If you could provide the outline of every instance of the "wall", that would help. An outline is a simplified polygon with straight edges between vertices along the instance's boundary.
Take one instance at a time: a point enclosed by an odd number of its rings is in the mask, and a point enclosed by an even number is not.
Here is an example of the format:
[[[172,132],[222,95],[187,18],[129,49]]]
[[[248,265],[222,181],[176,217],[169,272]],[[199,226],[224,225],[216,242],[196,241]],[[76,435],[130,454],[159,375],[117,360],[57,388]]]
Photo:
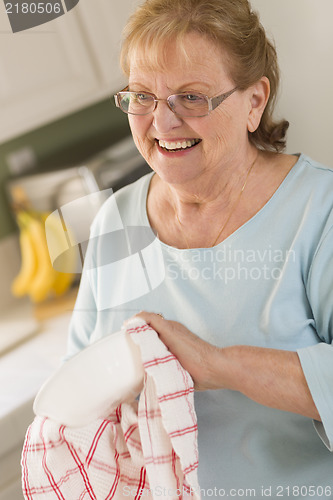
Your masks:
[[[332,120],[333,112],[333,67],[332,63],[333,43],[333,32],[332,28],[333,8],[333,0],[251,0],[254,9],[259,11],[262,23],[267,31],[275,40],[282,74],[282,83],[280,97],[277,109],[278,115],[287,119],[290,123],[288,134],[288,152],[293,153],[302,151],[317,160],[329,166],[333,166]]]

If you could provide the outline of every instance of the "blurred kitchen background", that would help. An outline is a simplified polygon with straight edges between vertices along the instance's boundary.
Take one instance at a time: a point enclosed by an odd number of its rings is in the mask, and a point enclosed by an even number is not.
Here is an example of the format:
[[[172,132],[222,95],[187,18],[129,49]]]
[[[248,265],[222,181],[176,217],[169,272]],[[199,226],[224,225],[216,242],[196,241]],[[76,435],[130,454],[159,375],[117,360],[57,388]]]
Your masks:
[[[19,459],[25,432],[33,417],[32,402],[40,385],[58,365],[66,347],[66,332],[76,293],[77,279],[63,295],[34,303],[27,297],[13,297],[11,286],[21,267],[17,214],[19,207],[45,214],[70,201],[109,188],[117,189],[147,171],[147,166],[136,152],[130,137],[127,116],[114,107],[112,95],[127,84],[118,66],[118,59],[122,27],[139,0],[80,0],[77,6],[64,15],[41,26],[13,34],[6,14],[4,2],[0,2],[0,305],[0,500],[21,500]],[[282,74],[282,83],[277,115],[291,121],[288,136],[288,153],[303,152],[333,168],[333,64],[332,0],[252,0],[252,6],[260,12],[262,22],[277,46]]]

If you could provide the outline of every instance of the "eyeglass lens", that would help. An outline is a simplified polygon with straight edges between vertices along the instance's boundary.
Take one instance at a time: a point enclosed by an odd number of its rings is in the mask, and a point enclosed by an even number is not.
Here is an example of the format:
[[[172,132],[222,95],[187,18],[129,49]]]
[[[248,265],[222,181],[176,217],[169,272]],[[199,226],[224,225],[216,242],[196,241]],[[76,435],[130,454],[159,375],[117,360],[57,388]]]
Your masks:
[[[209,104],[205,95],[185,93],[183,94],[177,94],[169,96],[167,100],[171,109],[177,114],[181,116],[203,116],[209,113]],[[155,98],[150,94],[142,92],[138,93],[134,92],[122,92],[120,101],[121,107],[126,113],[138,115],[142,115],[150,113],[155,109]]]

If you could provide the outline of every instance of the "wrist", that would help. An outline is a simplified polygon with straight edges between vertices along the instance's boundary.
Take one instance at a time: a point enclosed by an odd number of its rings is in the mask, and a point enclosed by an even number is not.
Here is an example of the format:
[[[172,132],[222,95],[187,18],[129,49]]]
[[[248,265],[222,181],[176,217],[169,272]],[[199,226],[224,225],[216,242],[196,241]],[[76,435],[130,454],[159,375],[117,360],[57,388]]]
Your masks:
[[[227,388],[226,384],[225,375],[225,368],[224,366],[226,357],[225,348],[220,348],[216,346],[211,346],[210,351],[206,357],[205,370],[205,388],[211,390],[222,389]]]
[[[237,370],[237,362],[240,358],[237,354],[238,346],[233,346],[220,348],[215,346],[211,346],[213,347],[207,359],[207,389],[222,389],[239,390],[235,381],[237,378],[235,374]]]

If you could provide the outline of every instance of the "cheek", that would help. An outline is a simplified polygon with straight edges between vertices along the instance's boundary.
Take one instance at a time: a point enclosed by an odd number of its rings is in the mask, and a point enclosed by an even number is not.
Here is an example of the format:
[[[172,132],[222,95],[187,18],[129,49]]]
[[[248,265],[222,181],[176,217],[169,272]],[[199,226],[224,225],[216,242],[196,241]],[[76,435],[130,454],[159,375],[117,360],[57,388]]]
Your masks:
[[[216,110],[215,133],[216,134],[215,139],[218,144],[226,145],[227,144],[232,144],[241,140],[247,137],[247,120],[244,113],[237,107],[230,107],[226,106],[223,108]]]
[[[219,164],[221,157],[230,154],[231,151],[235,151],[247,135],[246,125],[244,135],[241,131],[243,127],[240,122],[239,116],[229,107],[225,106],[224,108],[218,109],[218,108],[200,124],[200,129],[201,137],[206,140],[203,141],[203,151],[206,158],[212,168]]]
[[[231,139],[233,127],[232,124],[232,117],[226,110],[222,110],[216,109],[213,113],[206,118],[200,124],[200,128],[201,136],[204,140],[204,146],[206,146],[207,152],[213,153],[222,146],[223,148],[227,142]]]
[[[146,126],[144,117],[139,117],[131,115],[128,115],[128,118],[129,124],[133,137],[139,137],[144,135],[145,133]]]
[[[148,128],[146,121],[147,122],[144,117],[139,117],[131,115],[128,115],[129,124],[131,131],[133,137],[136,144],[138,145],[137,143],[143,144],[147,136],[147,132]]]
[[[131,115],[128,115],[129,123],[133,139],[139,151],[146,160],[148,160],[150,156],[152,148],[156,145],[148,136],[148,131],[151,124],[151,119],[148,117],[139,117]]]

